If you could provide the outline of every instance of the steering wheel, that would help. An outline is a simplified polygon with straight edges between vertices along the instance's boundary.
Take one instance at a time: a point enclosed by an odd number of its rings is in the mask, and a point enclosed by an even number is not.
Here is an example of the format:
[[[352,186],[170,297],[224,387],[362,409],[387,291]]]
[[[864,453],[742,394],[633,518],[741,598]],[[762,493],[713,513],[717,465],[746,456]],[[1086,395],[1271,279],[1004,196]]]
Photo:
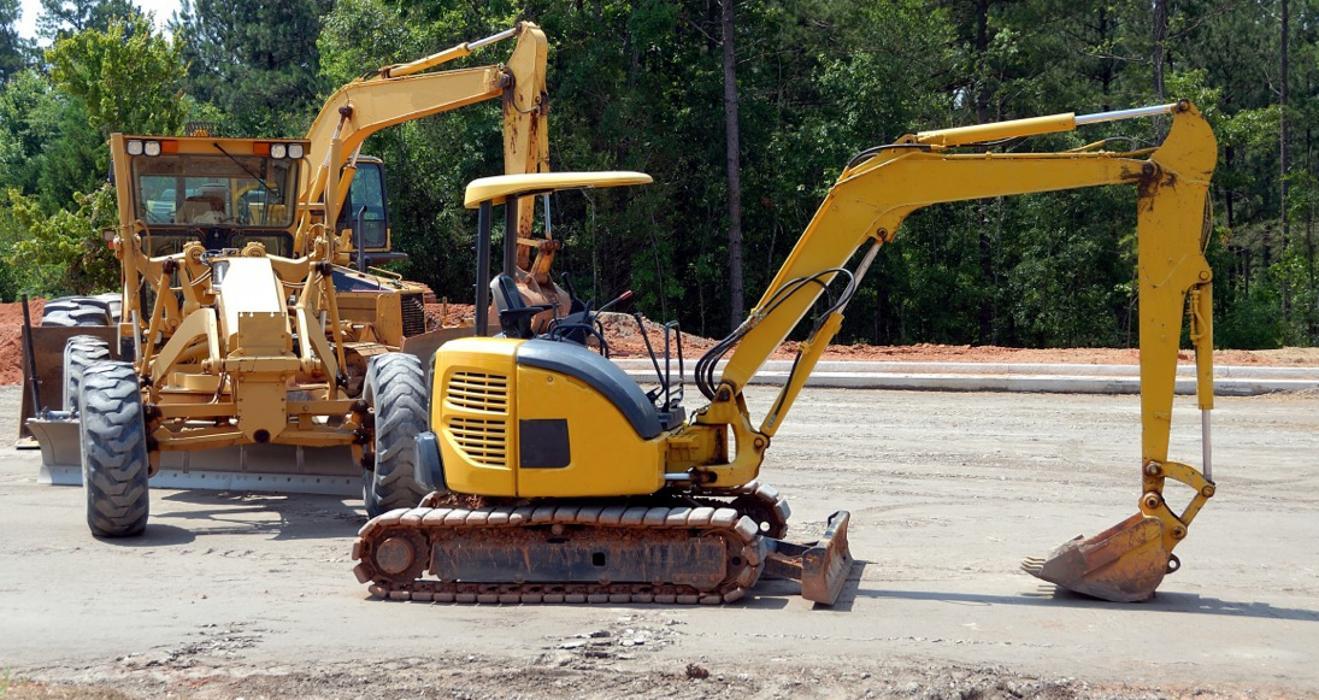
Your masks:
[[[195,226],[188,231],[195,234],[206,250],[222,250],[228,247],[231,237],[230,233],[227,229],[216,227],[207,227]]]

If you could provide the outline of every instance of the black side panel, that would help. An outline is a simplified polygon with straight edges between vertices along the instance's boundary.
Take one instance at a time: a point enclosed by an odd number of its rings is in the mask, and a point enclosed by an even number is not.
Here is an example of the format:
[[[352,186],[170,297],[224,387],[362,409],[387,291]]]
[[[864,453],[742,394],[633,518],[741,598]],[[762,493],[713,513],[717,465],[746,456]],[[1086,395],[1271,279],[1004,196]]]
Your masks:
[[[417,482],[432,491],[448,492],[442,465],[437,435],[433,432],[427,431],[417,435],[416,440],[417,460],[414,467],[414,477]]]
[[[652,439],[660,434],[661,426],[655,409],[635,381],[610,361],[579,345],[568,342],[535,339],[524,342],[517,350],[517,364],[554,371],[573,377],[591,386],[610,401],[626,418],[642,439]]]
[[[403,293],[400,298],[403,334],[406,338],[426,332],[424,297],[421,292]]]
[[[562,468],[568,466],[571,460],[568,424],[566,419],[525,419],[519,421],[519,431],[518,440],[520,455],[520,466],[524,468]]]

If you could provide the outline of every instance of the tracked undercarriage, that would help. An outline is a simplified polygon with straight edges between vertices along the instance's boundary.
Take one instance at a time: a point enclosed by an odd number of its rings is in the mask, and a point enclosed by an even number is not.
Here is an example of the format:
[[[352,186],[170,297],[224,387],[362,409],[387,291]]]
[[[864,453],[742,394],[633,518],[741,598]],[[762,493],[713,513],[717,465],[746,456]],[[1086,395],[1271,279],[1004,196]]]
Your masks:
[[[852,566],[846,538],[847,512],[835,514],[823,540],[805,546],[781,542],[790,510],[774,488],[752,483],[732,492],[664,494],[625,503],[563,500],[523,502],[479,500],[458,504],[449,497],[431,493],[418,508],[394,510],[367,523],[354,544],[355,575],[376,597],[402,600],[467,603],[603,603],[718,604],[740,600],[766,573],[802,581],[803,596],[826,604],[834,601]]]

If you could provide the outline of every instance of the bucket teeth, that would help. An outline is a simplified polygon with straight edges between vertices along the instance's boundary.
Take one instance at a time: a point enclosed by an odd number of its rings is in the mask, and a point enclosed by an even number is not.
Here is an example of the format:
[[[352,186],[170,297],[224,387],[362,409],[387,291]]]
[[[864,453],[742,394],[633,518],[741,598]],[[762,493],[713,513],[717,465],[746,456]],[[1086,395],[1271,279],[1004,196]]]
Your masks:
[[[1045,563],[1044,559],[1036,557],[1026,557],[1021,564],[1021,569],[1027,573],[1038,577],[1042,571]]]

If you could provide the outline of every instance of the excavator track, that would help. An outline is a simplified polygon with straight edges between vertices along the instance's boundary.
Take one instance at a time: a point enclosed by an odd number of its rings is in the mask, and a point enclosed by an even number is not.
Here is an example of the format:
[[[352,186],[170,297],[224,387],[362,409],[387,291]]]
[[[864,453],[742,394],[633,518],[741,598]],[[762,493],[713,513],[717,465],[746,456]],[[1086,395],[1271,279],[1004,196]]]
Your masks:
[[[597,503],[557,503],[550,505],[488,505],[475,508],[425,507],[393,510],[366,523],[353,545],[354,573],[376,598],[461,603],[612,603],[721,604],[741,599],[759,580],[767,558],[767,544],[756,521],[731,507],[675,505],[604,505]]]
[[[756,522],[765,536],[780,539],[786,536],[791,509],[787,501],[775,487],[753,480],[743,485],[727,489],[706,489],[698,488],[675,495],[685,496],[686,505],[707,506],[717,508],[731,507]],[[473,509],[484,507],[490,504],[489,500],[482,497],[442,492],[431,492],[422,499],[418,506],[432,508],[446,506]]]

